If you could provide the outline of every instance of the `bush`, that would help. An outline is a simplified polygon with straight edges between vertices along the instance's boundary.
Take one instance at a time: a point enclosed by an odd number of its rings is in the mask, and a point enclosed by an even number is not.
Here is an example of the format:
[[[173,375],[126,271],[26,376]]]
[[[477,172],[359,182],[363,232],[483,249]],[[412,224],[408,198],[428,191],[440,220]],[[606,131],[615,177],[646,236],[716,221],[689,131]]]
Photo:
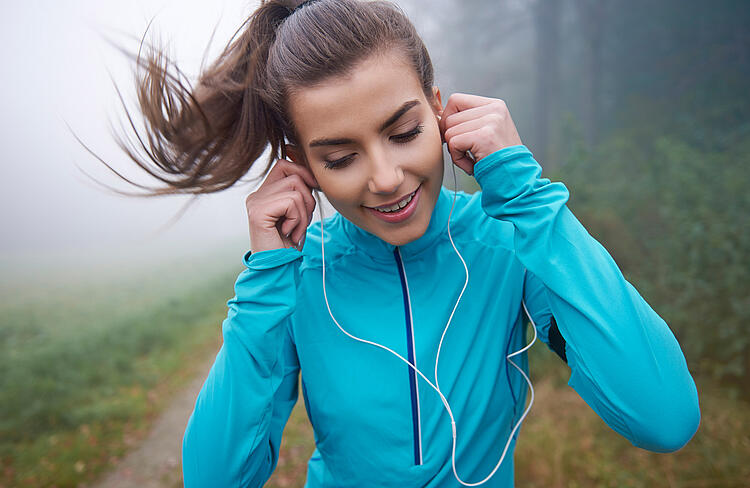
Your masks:
[[[552,177],[565,182],[571,192],[570,207],[591,233],[605,245],[628,278],[671,327],[681,344],[693,371],[706,373],[735,385],[745,382],[750,371],[750,342],[744,325],[750,323],[750,302],[748,276],[750,268],[750,195],[746,189],[750,146],[747,127],[742,126],[714,141],[656,130],[655,124],[620,130],[589,152],[580,144],[570,144],[566,161]]]

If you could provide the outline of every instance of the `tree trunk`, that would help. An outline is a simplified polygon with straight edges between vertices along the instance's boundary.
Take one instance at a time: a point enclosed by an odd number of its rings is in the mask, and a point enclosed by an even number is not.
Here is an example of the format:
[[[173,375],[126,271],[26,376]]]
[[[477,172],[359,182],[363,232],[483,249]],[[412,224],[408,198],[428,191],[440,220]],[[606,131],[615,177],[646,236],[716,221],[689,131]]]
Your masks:
[[[547,168],[555,166],[555,162],[550,160],[551,152],[550,124],[557,121],[557,105],[560,89],[559,49],[560,39],[560,4],[558,0],[547,1],[537,0],[533,7],[535,28],[537,61],[534,107],[535,142],[533,150],[538,160]]]
[[[583,123],[587,142],[591,147],[599,141],[599,125],[601,118],[602,53],[602,47],[604,31],[604,23],[606,19],[606,0],[577,0],[577,5],[582,27],[584,54],[584,61],[585,72],[583,78]]]

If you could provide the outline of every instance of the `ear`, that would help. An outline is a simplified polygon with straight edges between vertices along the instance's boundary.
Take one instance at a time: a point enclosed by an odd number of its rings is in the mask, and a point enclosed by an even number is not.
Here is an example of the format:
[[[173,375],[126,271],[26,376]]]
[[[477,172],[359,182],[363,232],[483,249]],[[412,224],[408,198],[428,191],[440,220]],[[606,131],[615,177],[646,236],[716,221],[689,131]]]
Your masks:
[[[299,165],[307,169],[315,181],[316,187],[312,189],[320,190],[320,187],[311,169],[302,149],[298,146],[293,144],[287,144],[285,147],[286,154],[288,159],[294,163]]]
[[[431,107],[436,116],[442,116],[443,108],[440,90],[437,86],[432,86],[432,92],[433,96],[430,102]]]
[[[285,150],[287,159],[295,163],[308,167],[306,159],[302,150],[299,146],[292,144],[285,144]]]

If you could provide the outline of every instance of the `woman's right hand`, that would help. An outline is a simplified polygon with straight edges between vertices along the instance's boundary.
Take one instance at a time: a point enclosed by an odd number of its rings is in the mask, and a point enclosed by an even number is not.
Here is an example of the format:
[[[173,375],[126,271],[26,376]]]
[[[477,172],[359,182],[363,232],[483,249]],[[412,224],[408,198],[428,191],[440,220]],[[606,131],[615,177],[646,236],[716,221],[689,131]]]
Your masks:
[[[319,188],[312,173],[306,167],[284,159],[280,159],[274,164],[263,184],[246,198],[246,206],[248,217],[251,247],[253,253],[265,250],[293,247],[302,250],[307,228],[310,223],[316,203],[313,197],[311,188]]]

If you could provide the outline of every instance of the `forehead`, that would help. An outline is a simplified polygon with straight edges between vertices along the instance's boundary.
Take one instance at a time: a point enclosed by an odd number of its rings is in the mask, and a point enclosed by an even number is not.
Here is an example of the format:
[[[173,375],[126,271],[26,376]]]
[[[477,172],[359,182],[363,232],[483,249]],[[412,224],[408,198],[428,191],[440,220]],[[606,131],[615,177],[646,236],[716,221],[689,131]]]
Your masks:
[[[407,101],[416,99],[422,102],[426,102],[420,81],[413,67],[401,56],[391,53],[371,56],[359,63],[347,74],[329,78],[314,86],[295,90],[289,100],[289,111],[302,143],[318,137],[345,136],[358,131],[378,130],[383,122]]]

